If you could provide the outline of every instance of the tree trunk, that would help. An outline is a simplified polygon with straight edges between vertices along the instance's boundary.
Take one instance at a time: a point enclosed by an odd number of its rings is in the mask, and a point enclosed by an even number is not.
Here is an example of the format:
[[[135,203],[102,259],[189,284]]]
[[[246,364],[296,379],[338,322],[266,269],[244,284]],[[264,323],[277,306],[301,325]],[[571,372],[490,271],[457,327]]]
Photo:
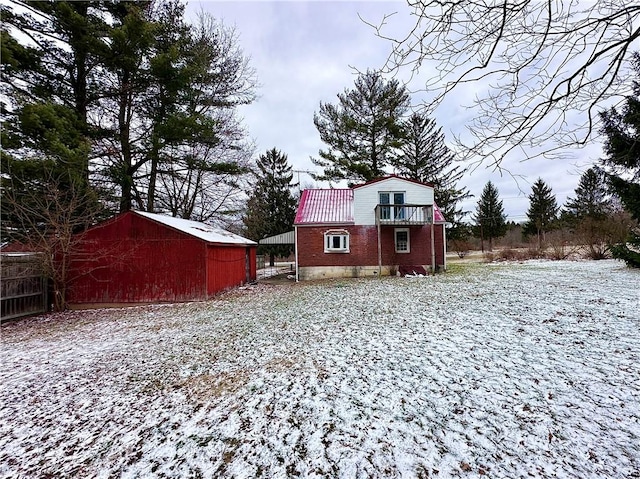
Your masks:
[[[119,136],[122,159],[122,165],[120,182],[121,190],[120,212],[130,211],[132,203],[133,172],[131,171],[132,165],[132,154],[130,140],[130,100],[131,96],[130,91],[129,76],[128,72],[124,72],[122,83],[120,87],[118,120]]]

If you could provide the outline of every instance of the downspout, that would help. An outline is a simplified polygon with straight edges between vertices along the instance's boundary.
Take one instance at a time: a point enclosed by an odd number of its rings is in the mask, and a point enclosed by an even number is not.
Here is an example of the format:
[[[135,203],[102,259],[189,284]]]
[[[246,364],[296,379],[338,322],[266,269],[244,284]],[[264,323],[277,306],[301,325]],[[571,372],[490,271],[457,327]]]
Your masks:
[[[296,225],[294,228],[295,235],[294,242],[295,265],[296,272],[295,275],[295,281],[299,283],[299,276],[298,255],[298,228]]]
[[[375,211],[377,227],[377,236],[378,258],[378,277],[381,277],[382,258],[381,247],[381,228],[379,216],[379,210],[376,206]]]
[[[434,230],[435,222],[435,209],[432,205],[431,218],[430,234],[431,244],[431,256],[432,270],[432,274],[436,274],[436,265],[435,242],[435,234]]]
[[[446,224],[443,224],[442,228],[443,236],[443,252],[444,256],[443,257],[444,267],[444,271],[448,270],[447,269],[447,250],[446,229]]]

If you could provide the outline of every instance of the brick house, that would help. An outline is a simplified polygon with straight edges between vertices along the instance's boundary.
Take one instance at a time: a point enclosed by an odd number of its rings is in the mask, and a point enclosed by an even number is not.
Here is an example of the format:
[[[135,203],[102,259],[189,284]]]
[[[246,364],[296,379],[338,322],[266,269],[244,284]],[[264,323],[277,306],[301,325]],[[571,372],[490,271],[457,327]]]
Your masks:
[[[434,189],[432,185],[391,175],[347,189],[311,189],[303,191],[294,223],[296,250],[296,275],[299,280],[336,277],[357,277],[395,274],[401,272],[444,270],[446,265],[445,219],[434,201]]]

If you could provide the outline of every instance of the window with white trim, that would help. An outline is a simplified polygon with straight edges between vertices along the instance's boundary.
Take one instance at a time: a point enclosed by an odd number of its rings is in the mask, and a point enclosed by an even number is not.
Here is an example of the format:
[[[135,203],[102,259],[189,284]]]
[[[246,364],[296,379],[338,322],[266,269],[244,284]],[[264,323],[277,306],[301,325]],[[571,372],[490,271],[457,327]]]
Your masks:
[[[395,248],[395,253],[410,253],[410,240],[409,229],[405,228],[397,228],[394,230]]]
[[[344,230],[331,230],[324,233],[324,253],[349,253],[349,233]]]
[[[393,207],[393,212],[391,206],[385,206],[392,204],[397,205],[401,205],[405,204],[405,192],[379,192],[379,204],[381,205],[380,216],[380,220],[399,219],[404,219],[405,215],[405,207],[399,206]]]

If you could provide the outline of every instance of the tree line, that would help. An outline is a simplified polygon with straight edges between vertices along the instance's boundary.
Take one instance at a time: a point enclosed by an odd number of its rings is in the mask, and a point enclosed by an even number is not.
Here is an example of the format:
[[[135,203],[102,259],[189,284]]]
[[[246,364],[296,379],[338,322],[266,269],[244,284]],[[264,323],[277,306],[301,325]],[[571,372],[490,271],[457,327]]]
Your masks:
[[[2,243],[11,241],[43,254],[45,274],[53,280],[57,307],[64,308],[63,288],[68,279],[70,253],[82,239],[80,233],[100,220],[132,208],[225,225],[243,212],[246,191],[251,183],[253,147],[236,113],[237,107],[255,101],[257,80],[248,58],[239,47],[236,32],[204,12],[192,21],[185,19],[185,6],[177,0],[161,1],[97,1],[73,2],[16,1],[2,7],[2,96],[1,175]]]
[[[527,220],[519,225],[514,222],[509,222],[497,189],[491,181],[485,185],[472,218],[473,224],[468,233],[480,238],[482,251],[485,251],[484,242],[488,242],[488,251],[493,251],[493,240],[503,237],[510,229],[520,227],[522,239],[531,243],[539,255],[551,243],[558,240],[565,242],[573,242],[588,248],[588,256],[594,259],[602,259],[613,245],[626,240],[626,228],[631,225],[622,205],[607,183],[606,178],[601,169],[595,167],[589,169],[582,174],[572,197],[568,197],[564,205],[559,206],[551,187],[540,177],[535,181],[528,196],[529,204],[526,214]],[[454,248],[461,246],[454,243]]]
[[[16,235],[20,229],[10,220],[19,217],[34,225],[41,223],[34,208],[25,211],[30,200],[39,203],[47,191],[59,191],[63,203],[67,194],[82,199],[83,206],[74,216],[89,221],[133,208],[148,211],[161,211],[184,218],[221,221],[242,209],[242,193],[250,172],[252,147],[236,113],[236,107],[255,101],[256,78],[247,58],[239,47],[235,31],[203,12],[192,22],[186,22],[183,4],[176,0],[164,2],[141,1],[15,2],[11,8],[3,5],[2,58],[3,87],[2,136],[3,240]]]
[[[532,186],[527,213],[527,219],[522,228],[524,237],[535,237],[538,250],[542,249],[547,234],[554,231],[570,232],[573,241],[588,247],[588,256],[594,259],[601,259],[608,253],[634,267],[640,267],[640,230],[637,225],[640,220],[640,97],[640,54],[635,53],[634,60],[636,78],[633,82],[633,94],[628,96],[620,108],[613,107],[600,113],[605,155],[598,164],[583,173],[573,196],[568,198],[563,208],[559,207],[551,188],[539,177]],[[487,238],[491,251],[493,239],[504,236],[507,230],[506,216],[496,188],[490,181],[484,188],[473,217],[475,234],[481,238],[482,245]],[[561,236],[563,243],[569,239]]]
[[[183,5],[178,1],[58,2],[14,1],[12,8],[2,5],[2,239],[67,238],[70,232],[81,230],[118,211],[133,208],[216,223],[236,221],[243,212],[244,231],[254,239],[282,232],[293,221],[295,199],[291,192],[292,173],[285,154],[273,148],[253,163],[253,149],[236,114],[236,107],[255,101],[256,76],[238,45],[236,32],[204,13],[187,23]],[[337,103],[321,103],[313,121],[326,148],[312,160],[322,171],[315,179],[361,183],[392,171],[411,179],[434,184],[436,201],[453,227],[448,237],[464,237],[468,229],[459,202],[471,196],[467,188],[458,184],[465,170],[447,146],[442,131],[424,111],[413,111],[408,90],[395,79],[386,81],[378,70],[359,74],[353,87],[337,95]],[[637,153],[638,82],[635,81],[625,103],[600,114],[607,156],[599,167],[606,182],[620,202],[638,221],[638,153]],[[547,211],[547,217],[532,210],[528,227],[542,242],[550,224],[557,224],[544,204],[549,193],[541,179],[532,192],[536,210]],[[490,242],[494,237],[488,219],[500,219],[500,215],[481,210],[479,201],[474,222]],[[612,250],[633,258],[638,239],[637,232]],[[499,199],[487,197],[481,208],[497,208]]]

